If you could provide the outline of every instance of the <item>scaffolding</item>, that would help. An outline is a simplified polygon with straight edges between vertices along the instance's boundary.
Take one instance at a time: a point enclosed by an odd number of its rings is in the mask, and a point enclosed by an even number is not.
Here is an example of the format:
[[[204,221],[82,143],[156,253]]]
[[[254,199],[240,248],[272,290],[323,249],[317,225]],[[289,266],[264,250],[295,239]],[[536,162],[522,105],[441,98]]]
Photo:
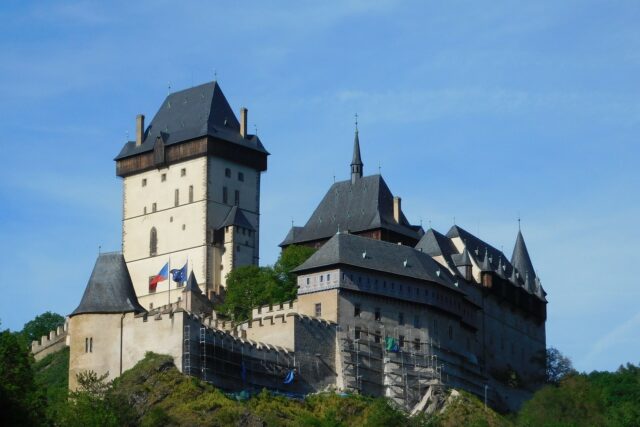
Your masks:
[[[442,387],[442,374],[444,365],[439,362],[434,350],[434,340],[426,340],[422,334],[413,339],[411,329],[407,341],[396,329],[388,334],[368,331],[350,325],[345,328],[341,328],[338,332],[342,362],[342,374],[345,388],[357,393],[386,396],[400,407],[411,409],[420,401],[429,388]],[[385,337],[393,337],[399,344],[398,351],[386,350]]]
[[[197,336],[192,338],[190,334],[190,328],[188,324],[185,328],[184,359],[184,373],[195,376],[224,389],[235,389],[258,390],[265,388],[289,391],[282,381],[291,370],[299,371],[294,355],[283,349],[272,346],[259,346],[255,343],[249,342],[233,336],[226,332],[201,325],[198,330]],[[197,360],[198,367],[191,365]]]

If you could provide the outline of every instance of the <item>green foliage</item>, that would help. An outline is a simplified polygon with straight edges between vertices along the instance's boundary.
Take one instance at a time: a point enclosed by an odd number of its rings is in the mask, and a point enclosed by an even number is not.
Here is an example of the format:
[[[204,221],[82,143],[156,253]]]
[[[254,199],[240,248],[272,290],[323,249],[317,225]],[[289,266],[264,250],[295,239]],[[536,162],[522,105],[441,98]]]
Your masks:
[[[98,376],[94,371],[88,371],[77,374],[78,390],[70,393],[68,403],[60,412],[58,421],[62,425],[71,427],[96,426],[123,426],[136,425],[133,411],[125,398],[120,394],[114,393],[112,381],[106,381],[108,374]]]
[[[456,427],[460,426],[479,427],[499,427],[512,425],[508,420],[497,413],[490,408],[485,408],[483,403],[476,397],[464,391],[459,391],[460,395],[456,398],[451,400],[444,412],[436,415],[428,421],[430,426],[445,427]]]
[[[227,275],[227,286],[224,304],[218,310],[238,321],[243,321],[250,317],[252,307],[271,303],[280,298],[283,298],[283,293],[270,267],[245,266],[236,268]]]
[[[44,416],[45,397],[36,387],[32,368],[32,357],[29,351],[15,334],[7,330],[0,333],[0,425],[38,425]]]
[[[46,397],[46,418],[52,422],[58,418],[63,407],[67,404],[68,391],[69,349],[70,348],[66,347],[59,351],[48,355],[33,365],[36,385],[43,391]]]
[[[297,295],[297,282],[296,275],[290,272],[295,268],[305,262],[309,257],[315,253],[316,249],[310,247],[304,246],[291,245],[283,250],[273,267],[274,272],[284,292],[283,299],[288,300],[295,299]]]
[[[609,372],[593,372],[587,376],[592,385],[600,390],[601,399],[605,407],[605,416],[610,425],[621,426],[640,426],[640,367],[628,363],[627,366],[621,366],[615,373]]]
[[[294,299],[297,294],[296,276],[290,271],[301,264],[314,253],[316,249],[300,246],[290,246],[283,251],[273,267],[244,266],[233,269],[227,276],[227,288],[224,302],[217,310],[237,321],[243,321],[250,318],[252,308],[261,305],[274,304]]]
[[[48,311],[37,316],[32,320],[26,323],[20,333],[24,338],[27,344],[30,346],[32,341],[39,341],[42,336],[50,334],[49,332],[64,324],[64,317],[59,314]]]
[[[576,374],[577,372],[573,367],[571,360],[565,356],[558,350],[555,348],[551,347],[546,350],[546,382],[550,384],[557,384],[564,378],[570,375]]]

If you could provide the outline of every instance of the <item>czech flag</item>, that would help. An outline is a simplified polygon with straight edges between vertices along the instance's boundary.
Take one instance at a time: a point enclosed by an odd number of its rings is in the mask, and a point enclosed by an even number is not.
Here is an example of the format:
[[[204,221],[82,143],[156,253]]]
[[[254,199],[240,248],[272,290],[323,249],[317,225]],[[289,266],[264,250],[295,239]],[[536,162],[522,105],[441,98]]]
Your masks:
[[[169,266],[167,262],[156,276],[152,277],[149,283],[150,289],[155,290],[156,287],[159,282],[167,280],[168,278],[169,271],[168,270]]]

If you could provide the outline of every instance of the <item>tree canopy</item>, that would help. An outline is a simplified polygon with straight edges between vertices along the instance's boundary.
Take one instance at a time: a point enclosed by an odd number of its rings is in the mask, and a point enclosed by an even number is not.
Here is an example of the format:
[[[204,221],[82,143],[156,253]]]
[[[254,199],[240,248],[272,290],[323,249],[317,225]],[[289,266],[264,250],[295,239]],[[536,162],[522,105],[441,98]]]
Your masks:
[[[21,334],[26,342],[26,343],[30,345],[32,341],[38,341],[42,336],[50,334],[49,332],[64,324],[64,317],[57,313],[49,311],[37,316],[32,320],[26,323],[22,329]]]
[[[274,266],[259,267],[255,266],[245,266],[236,268],[227,275],[227,286],[224,304],[218,307],[218,311],[231,317],[237,321],[243,321],[250,318],[252,308],[261,305],[274,304],[294,299],[297,295],[297,288],[296,277],[292,270],[305,261],[316,251],[312,248],[292,245],[282,251]]]

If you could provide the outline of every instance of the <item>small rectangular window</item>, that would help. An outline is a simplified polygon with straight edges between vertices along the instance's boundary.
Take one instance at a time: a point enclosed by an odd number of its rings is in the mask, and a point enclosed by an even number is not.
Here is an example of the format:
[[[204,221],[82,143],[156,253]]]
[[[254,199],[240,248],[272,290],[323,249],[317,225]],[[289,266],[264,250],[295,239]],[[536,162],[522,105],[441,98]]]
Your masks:
[[[378,306],[376,309],[375,307],[375,320],[377,321],[381,321],[381,310]]]
[[[243,172],[238,172],[238,180],[242,182],[244,182],[244,176]]]
[[[323,275],[320,275],[320,281],[322,284],[324,277]]]
[[[414,341],[414,350],[420,350],[421,348],[421,343],[419,338],[415,338]]]
[[[404,325],[404,313],[400,312],[398,315],[398,324],[400,325]]]
[[[189,196],[188,194],[189,199],[189,203],[193,203],[194,199],[193,188],[192,184],[190,187],[189,185]]]
[[[143,209],[143,214],[147,214],[147,208],[146,205]]]
[[[152,205],[152,212],[156,212],[157,210],[157,204],[154,202]]]
[[[229,168],[225,168],[225,176],[227,177],[231,177],[231,170]]]
[[[181,175],[182,177],[186,176],[186,168],[182,168],[181,171]]]
[[[327,277],[327,281],[330,281],[330,275],[328,272]]]
[[[145,187],[147,184],[147,179],[145,178],[143,179],[142,180],[142,187]]]
[[[161,181],[164,182],[166,181],[166,173],[162,173],[164,174],[161,174]]]
[[[355,304],[354,307],[354,317],[360,317],[361,312],[361,308],[360,304]]]
[[[227,187],[223,187],[223,203],[226,204],[228,203],[228,192]]]
[[[239,205],[240,199],[240,194],[239,190],[235,190],[234,197],[234,203],[237,207]]]
[[[322,313],[321,307],[321,303],[316,303],[315,306],[315,316],[317,317],[321,317]]]
[[[309,285],[310,283],[310,279],[308,276],[306,279],[306,284]]]
[[[179,206],[179,189],[175,189],[174,198],[174,206]]]
[[[92,348],[93,340],[91,336],[89,339],[89,352],[92,353]]]
[[[405,343],[405,336],[403,335],[399,335],[399,347],[403,348]]]
[[[355,330],[355,339],[358,340],[361,338],[361,329],[360,327],[356,327]]]
[[[379,333],[375,333],[374,336],[374,342],[376,343],[380,343],[381,339],[381,337]]]
[[[89,351],[89,339],[87,338],[85,338],[85,353],[88,353]]]

